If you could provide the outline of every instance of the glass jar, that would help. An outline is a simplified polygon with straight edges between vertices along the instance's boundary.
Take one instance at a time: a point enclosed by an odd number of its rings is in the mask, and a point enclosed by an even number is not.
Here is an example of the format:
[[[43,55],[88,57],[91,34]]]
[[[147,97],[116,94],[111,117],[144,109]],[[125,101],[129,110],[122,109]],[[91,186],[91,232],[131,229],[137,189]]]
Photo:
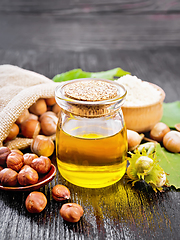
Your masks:
[[[122,111],[121,106],[126,95],[126,91],[125,88],[116,82],[108,80],[98,79],[78,79],[65,82],[56,87],[55,94],[56,101],[61,108],[56,135],[56,149],[57,165],[60,172],[63,177],[70,182],[81,187],[94,188],[104,187],[115,183],[120,180],[125,173],[127,163],[125,159],[127,151],[127,134]]]

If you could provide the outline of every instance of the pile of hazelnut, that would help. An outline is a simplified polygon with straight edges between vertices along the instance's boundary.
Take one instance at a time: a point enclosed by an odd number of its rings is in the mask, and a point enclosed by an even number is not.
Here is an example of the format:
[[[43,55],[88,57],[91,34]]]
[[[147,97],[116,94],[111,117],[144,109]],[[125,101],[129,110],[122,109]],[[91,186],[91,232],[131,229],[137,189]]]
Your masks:
[[[25,202],[26,208],[30,213],[39,213],[42,211],[43,211],[47,204],[47,199],[45,195],[41,192],[36,191],[32,191],[27,197]],[[83,209],[80,204],[74,203],[64,203],[61,208],[60,210],[60,214],[64,220],[70,222],[74,223],[79,221],[83,214]],[[55,185],[52,189],[52,196],[55,201],[61,202],[69,199],[70,197],[70,192],[68,188],[66,186],[58,184],[59,185]]]
[[[21,115],[12,126],[10,131],[7,137],[4,141],[4,143],[6,143],[16,138],[17,136],[22,137],[33,139],[38,135],[40,134],[46,136],[50,136],[54,134],[55,134],[57,125],[58,119],[57,115],[60,110],[60,108],[56,102],[54,96],[53,98],[49,98],[45,99],[41,98],[36,101],[33,105],[28,108],[30,109],[25,109]]]
[[[138,147],[141,142],[143,138],[148,140],[149,141],[153,141],[161,143],[165,148],[167,150],[170,152],[175,153],[179,153],[180,151],[180,124],[176,124],[175,126],[176,130],[171,130],[166,124],[162,122],[159,122],[155,124],[149,133],[150,139],[144,138],[144,134],[140,134],[132,130],[127,130],[128,146],[128,150],[131,151]]]
[[[4,186],[12,186],[10,187],[19,186],[26,186],[38,183],[39,176],[47,173],[50,169],[51,165],[51,161],[48,157],[44,156],[39,157],[33,153],[27,153],[23,154],[20,150],[11,150],[7,147],[0,147],[0,183]],[[47,204],[47,198],[42,192],[34,191],[27,196],[25,203],[26,209],[31,213],[39,213],[44,210]],[[71,222],[78,222],[83,214],[83,208],[79,204],[73,203],[66,203],[62,205],[60,210],[60,214],[64,220]],[[70,192],[68,188],[62,185],[55,185],[52,190],[52,197],[57,201],[64,201],[70,199]]]
[[[45,174],[50,171],[51,165],[51,161],[48,157],[44,156],[37,157],[39,156],[33,153],[27,153],[23,154],[20,150],[11,150],[7,147],[1,147],[0,150],[0,183],[4,186],[10,186],[12,187],[20,185],[21,186],[26,186],[30,185],[35,184],[38,182],[40,174],[41,175]]]

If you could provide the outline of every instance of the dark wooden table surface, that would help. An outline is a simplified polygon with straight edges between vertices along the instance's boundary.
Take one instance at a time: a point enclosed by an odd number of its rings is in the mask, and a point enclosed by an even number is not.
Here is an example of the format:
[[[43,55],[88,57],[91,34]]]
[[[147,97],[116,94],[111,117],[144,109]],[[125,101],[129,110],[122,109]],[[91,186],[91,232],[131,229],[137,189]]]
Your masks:
[[[101,71],[119,67],[142,79],[156,84],[163,88],[166,94],[165,102],[172,102],[180,99],[180,1],[167,0],[139,1],[95,0],[89,1],[73,0],[60,1],[54,0],[34,1],[20,1],[1,0],[0,5],[0,64],[8,63],[41,73],[50,78],[59,73],[76,68],[81,68],[86,71]],[[163,193],[153,191],[142,183],[137,184],[134,188],[124,178],[113,186],[101,189],[86,189],[74,186],[64,180],[57,171],[55,179],[40,190],[47,196],[48,202],[47,206],[43,212],[37,215],[32,215],[27,212],[24,204],[27,193],[19,193],[0,191],[0,240],[31,240],[82,239],[121,239],[130,240],[143,239],[152,240],[166,239],[176,240],[180,239],[180,191],[173,188],[168,189]],[[66,184],[71,192],[71,201],[81,204],[84,209],[84,215],[78,224],[69,224],[60,217],[59,212],[61,204],[54,201],[51,194],[52,187],[58,183]],[[52,161],[56,164],[54,157]]]

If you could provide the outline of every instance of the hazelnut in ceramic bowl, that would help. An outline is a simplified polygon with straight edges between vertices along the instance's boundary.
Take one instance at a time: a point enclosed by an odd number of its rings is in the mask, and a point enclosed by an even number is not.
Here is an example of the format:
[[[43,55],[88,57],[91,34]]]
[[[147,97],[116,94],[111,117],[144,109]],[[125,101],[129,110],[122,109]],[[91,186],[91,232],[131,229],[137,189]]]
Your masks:
[[[143,81],[137,78],[136,76],[127,75],[122,77],[117,80],[119,84],[123,85],[127,91],[127,95],[126,99],[122,108],[127,129],[133,130],[139,132],[146,132],[150,131],[155,124],[161,120],[163,113],[163,102],[165,97],[165,93],[162,88],[156,85],[149,82]]]

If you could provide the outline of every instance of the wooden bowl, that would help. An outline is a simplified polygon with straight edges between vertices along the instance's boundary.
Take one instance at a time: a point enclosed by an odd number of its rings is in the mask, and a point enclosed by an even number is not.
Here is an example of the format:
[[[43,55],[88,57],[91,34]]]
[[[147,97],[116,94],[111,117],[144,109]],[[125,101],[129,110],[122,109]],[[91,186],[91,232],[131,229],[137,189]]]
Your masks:
[[[11,191],[33,191],[37,190],[42,187],[49,183],[51,181],[52,181],[56,174],[56,167],[52,164],[51,163],[51,167],[49,171],[49,172],[41,176],[40,177],[37,183],[32,185],[24,186],[18,186],[12,187],[4,186],[0,184],[0,190]]]
[[[165,98],[165,93],[162,88],[154,84],[150,83],[151,84],[159,91],[160,91],[161,99],[156,102],[152,104],[144,106],[122,106],[122,110],[123,112],[126,125],[126,127],[127,129],[136,131],[140,133],[145,132],[147,132],[151,130],[153,126],[161,120],[163,113],[163,102]]]

